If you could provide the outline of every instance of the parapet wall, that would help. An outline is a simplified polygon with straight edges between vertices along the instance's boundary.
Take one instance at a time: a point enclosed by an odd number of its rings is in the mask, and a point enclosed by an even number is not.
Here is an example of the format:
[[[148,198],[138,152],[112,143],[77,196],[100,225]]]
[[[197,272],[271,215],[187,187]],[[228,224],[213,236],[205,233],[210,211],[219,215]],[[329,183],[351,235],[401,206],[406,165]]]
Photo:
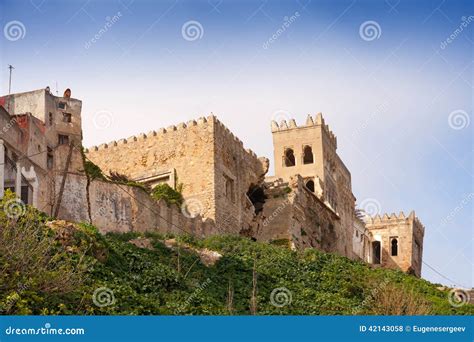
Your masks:
[[[295,119],[290,119],[289,122],[283,120],[279,123],[273,120],[272,119],[271,126],[272,133],[286,131],[296,129],[308,128],[318,126],[320,126],[327,135],[330,142],[336,149],[337,147],[337,138],[335,134],[330,130],[329,126],[325,122],[322,113],[318,113],[314,118],[309,114],[306,121],[305,125],[298,126]]]
[[[148,231],[153,231],[164,233],[182,234],[186,233],[199,237],[216,234],[215,226],[212,220],[203,220],[201,216],[191,217],[184,215],[176,205],[168,206],[164,200],[156,201],[140,188],[96,180],[93,180],[87,187],[87,179],[84,175],[68,174],[64,193],[62,199],[58,218],[74,222],[89,222],[98,227],[101,233],[113,232]],[[57,177],[60,182],[61,177]]]

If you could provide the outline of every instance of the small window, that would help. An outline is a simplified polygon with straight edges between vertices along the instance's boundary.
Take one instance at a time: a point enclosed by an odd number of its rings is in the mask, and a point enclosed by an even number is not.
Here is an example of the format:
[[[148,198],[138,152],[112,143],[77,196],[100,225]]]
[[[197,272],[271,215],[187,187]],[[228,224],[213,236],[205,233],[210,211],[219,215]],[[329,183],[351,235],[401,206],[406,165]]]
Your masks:
[[[314,193],[315,189],[315,185],[313,180],[310,180],[306,182],[306,186],[310,191]]]
[[[70,123],[72,122],[72,114],[70,113],[63,113],[63,122]]]
[[[303,164],[311,164],[314,162],[312,149],[311,146],[307,145],[303,148]]]
[[[52,148],[48,147],[47,148],[47,167],[48,169],[52,169],[53,167],[53,160],[54,162],[53,156],[53,152]]]
[[[64,102],[59,102],[58,104],[58,108],[61,109],[66,109],[66,103]]]
[[[392,238],[391,241],[391,255],[393,256],[397,256],[398,254],[398,239],[396,238]]]
[[[285,150],[284,157],[284,165],[287,167],[295,166],[295,158],[293,149],[289,148]]]
[[[58,136],[58,144],[61,145],[68,144],[69,142],[69,136],[60,134]]]
[[[48,118],[49,126],[53,126],[53,115],[50,111],[49,114]]]

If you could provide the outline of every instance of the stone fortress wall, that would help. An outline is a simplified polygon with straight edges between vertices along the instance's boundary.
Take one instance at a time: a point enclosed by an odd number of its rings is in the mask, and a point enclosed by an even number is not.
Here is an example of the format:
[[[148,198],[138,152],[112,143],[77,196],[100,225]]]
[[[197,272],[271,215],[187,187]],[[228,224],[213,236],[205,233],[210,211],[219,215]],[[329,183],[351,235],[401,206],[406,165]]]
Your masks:
[[[243,147],[243,143],[213,115],[144,134],[86,149],[83,156],[82,149],[81,101],[70,97],[70,92],[62,97],[53,96],[47,88],[34,91],[0,97],[0,120],[8,130],[0,132],[0,155],[12,161],[0,168],[1,192],[8,188],[14,188],[17,193],[28,187],[28,203],[62,219],[95,224],[102,232],[117,231],[121,232],[150,230],[165,233],[187,233],[199,236],[218,234],[243,235],[259,241],[286,241],[293,249],[315,248],[368,262],[383,267],[395,268],[421,276],[424,228],[413,212],[406,218],[404,214],[360,219],[351,187],[351,174],[337,153],[337,138],[325,123],[321,113],[313,117],[309,115],[304,125],[298,126],[295,120],[271,123],[274,148],[275,176],[266,177],[270,161]],[[115,172],[152,187],[163,182],[181,191],[185,200],[183,207],[169,206],[163,201],[155,201],[144,191],[137,187],[90,179],[85,173],[84,156],[99,166],[106,173]],[[16,160],[18,155],[24,155],[24,160]]]
[[[213,219],[219,231],[238,234],[242,228],[250,225],[254,217],[253,208],[246,195],[250,185],[261,182],[266,171],[263,162],[250,150],[245,149],[242,142],[231,133],[216,117],[211,115],[170,127],[90,148],[85,151],[86,156],[106,173],[117,172],[126,175],[132,179],[152,186],[164,181],[174,188],[182,187],[182,193],[186,203],[195,208],[205,218]]]

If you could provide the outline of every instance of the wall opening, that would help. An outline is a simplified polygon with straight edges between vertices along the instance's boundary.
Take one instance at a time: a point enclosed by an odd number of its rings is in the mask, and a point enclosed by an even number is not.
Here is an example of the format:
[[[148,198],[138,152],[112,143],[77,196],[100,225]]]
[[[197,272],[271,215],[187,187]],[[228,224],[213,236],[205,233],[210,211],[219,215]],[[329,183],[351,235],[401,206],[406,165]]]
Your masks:
[[[391,241],[391,255],[393,256],[397,256],[398,254],[398,239],[396,238],[392,238]]]
[[[380,241],[373,241],[372,244],[372,263],[375,264],[380,264],[381,262],[381,245]]]
[[[72,114],[70,113],[63,113],[63,122],[67,123],[71,123],[72,121]]]
[[[285,150],[284,157],[284,166],[289,167],[294,166],[296,165],[294,153],[293,149],[289,148]]]
[[[69,136],[60,134],[58,134],[58,144],[60,145],[69,144]]]
[[[308,180],[306,183],[306,187],[312,192],[314,193],[315,189],[315,185],[313,180]]]
[[[306,145],[303,149],[303,164],[312,164],[314,161],[314,159],[312,150],[311,146]]]
[[[53,153],[53,149],[48,146],[47,149],[47,167],[48,169],[52,169],[54,164]]]
[[[257,214],[263,210],[263,208],[266,198],[263,187],[256,185],[252,184],[249,188],[248,193],[247,191],[247,196],[253,205],[255,209],[255,214]]]

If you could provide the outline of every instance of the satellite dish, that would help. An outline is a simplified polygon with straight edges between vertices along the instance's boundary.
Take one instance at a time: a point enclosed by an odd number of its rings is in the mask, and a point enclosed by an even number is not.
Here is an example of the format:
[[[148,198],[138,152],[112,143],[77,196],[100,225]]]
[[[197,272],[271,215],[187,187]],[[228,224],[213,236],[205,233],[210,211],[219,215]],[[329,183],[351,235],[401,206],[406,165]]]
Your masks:
[[[68,87],[64,92],[64,93],[63,97],[66,98],[70,98],[71,96],[71,91]]]

